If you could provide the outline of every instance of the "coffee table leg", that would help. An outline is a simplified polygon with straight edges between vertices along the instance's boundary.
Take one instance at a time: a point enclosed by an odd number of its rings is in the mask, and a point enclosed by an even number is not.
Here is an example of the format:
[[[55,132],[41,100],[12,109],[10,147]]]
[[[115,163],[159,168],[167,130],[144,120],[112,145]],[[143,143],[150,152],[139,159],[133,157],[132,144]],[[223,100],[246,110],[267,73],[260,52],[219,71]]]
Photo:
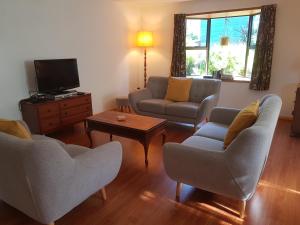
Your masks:
[[[146,142],[142,143],[144,148],[145,160],[145,164],[147,168],[148,166],[148,153],[149,145],[149,141],[144,141]]]
[[[84,124],[84,130],[87,130],[87,121],[85,119]]]
[[[90,143],[90,146],[88,147],[92,148],[93,147],[93,143],[91,134],[91,130],[87,129],[87,135],[89,139]]]
[[[166,140],[166,133],[165,129],[162,133],[162,145],[164,145]]]
[[[114,135],[110,134],[110,141],[113,141],[113,136]]]

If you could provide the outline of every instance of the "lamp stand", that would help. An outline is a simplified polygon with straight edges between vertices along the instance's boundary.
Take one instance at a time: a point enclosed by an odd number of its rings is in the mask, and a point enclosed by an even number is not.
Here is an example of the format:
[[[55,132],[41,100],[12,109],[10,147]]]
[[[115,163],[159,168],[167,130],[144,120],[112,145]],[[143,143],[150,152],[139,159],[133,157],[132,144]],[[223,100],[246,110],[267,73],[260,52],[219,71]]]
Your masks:
[[[147,78],[147,48],[145,48],[144,51],[144,88],[146,88]]]

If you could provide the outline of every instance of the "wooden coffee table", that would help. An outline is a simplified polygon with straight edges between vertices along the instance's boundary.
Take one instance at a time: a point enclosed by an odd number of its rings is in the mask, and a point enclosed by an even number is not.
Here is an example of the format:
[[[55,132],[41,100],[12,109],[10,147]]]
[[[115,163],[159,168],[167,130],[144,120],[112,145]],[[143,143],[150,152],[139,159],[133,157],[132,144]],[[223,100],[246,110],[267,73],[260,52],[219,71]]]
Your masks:
[[[87,118],[85,122],[86,129],[92,148],[93,144],[91,134],[92,131],[98,131],[105,132],[110,134],[110,139],[112,142],[112,135],[116,135],[137,140],[142,144],[144,148],[145,158],[145,163],[148,167],[148,151],[150,142],[152,138],[157,135],[162,135],[162,142],[165,143],[165,137],[166,133],[165,128],[166,124],[166,120],[144,116],[113,111],[107,111]],[[118,121],[116,116],[119,116],[122,115],[126,117],[125,121]]]

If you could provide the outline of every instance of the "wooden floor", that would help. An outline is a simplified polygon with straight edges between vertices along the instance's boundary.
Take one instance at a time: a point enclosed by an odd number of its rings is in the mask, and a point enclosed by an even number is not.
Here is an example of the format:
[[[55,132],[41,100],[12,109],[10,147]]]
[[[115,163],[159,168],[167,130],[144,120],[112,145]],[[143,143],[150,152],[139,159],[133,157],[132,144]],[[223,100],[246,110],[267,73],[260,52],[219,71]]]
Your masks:
[[[255,194],[248,204],[246,210],[246,219],[240,220],[233,209],[238,209],[238,203],[194,188],[187,185],[183,185],[182,200],[180,204],[174,201],[176,183],[168,178],[164,170],[162,160],[161,137],[155,138],[151,144],[149,152],[149,168],[144,168],[144,155],[142,147],[138,142],[123,138],[115,137],[115,140],[119,140],[124,147],[122,168],[118,176],[107,188],[108,201],[104,202],[100,195],[94,195],[55,223],[59,225],[137,225],[210,225],[217,224],[221,225],[236,224],[271,225],[287,225],[300,224],[300,139],[294,139],[289,137],[290,122],[280,121],[278,125],[265,171]],[[0,225],[38,225],[38,223],[0,201]],[[55,136],[68,143],[88,145],[88,140],[80,125],[72,131],[66,131]],[[172,124],[168,126],[167,141],[180,142],[192,134],[192,128]],[[93,137],[97,145],[106,143],[109,139],[109,135],[95,132]]]

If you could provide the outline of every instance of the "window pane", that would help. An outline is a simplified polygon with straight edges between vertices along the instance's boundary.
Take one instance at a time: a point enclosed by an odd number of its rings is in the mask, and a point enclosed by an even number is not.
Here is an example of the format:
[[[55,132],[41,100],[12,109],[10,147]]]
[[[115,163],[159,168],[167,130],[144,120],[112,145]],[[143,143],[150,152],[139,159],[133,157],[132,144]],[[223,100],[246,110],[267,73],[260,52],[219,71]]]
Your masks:
[[[198,75],[202,75],[200,76],[206,75],[206,70],[207,60],[206,62],[207,54],[207,50],[187,50],[186,53],[186,74],[187,76]]]
[[[189,47],[206,47],[207,26],[207,20],[195,19],[187,19],[186,46]]]
[[[216,71],[223,69],[224,74],[232,75],[236,77],[243,76],[245,75],[245,67],[248,31],[249,20],[249,16],[239,16],[241,17],[220,18],[212,19],[211,22],[210,52],[209,59],[209,75]],[[229,44],[226,46],[221,46],[220,42],[222,37],[229,37]]]
[[[249,49],[249,52],[247,65],[246,76],[247,78],[251,78],[253,66],[255,51],[255,49]]]
[[[258,31],[260,20],[260,14],[253,16],[252,32],[251,37],[251,46],[256,46],[257,38]]]

